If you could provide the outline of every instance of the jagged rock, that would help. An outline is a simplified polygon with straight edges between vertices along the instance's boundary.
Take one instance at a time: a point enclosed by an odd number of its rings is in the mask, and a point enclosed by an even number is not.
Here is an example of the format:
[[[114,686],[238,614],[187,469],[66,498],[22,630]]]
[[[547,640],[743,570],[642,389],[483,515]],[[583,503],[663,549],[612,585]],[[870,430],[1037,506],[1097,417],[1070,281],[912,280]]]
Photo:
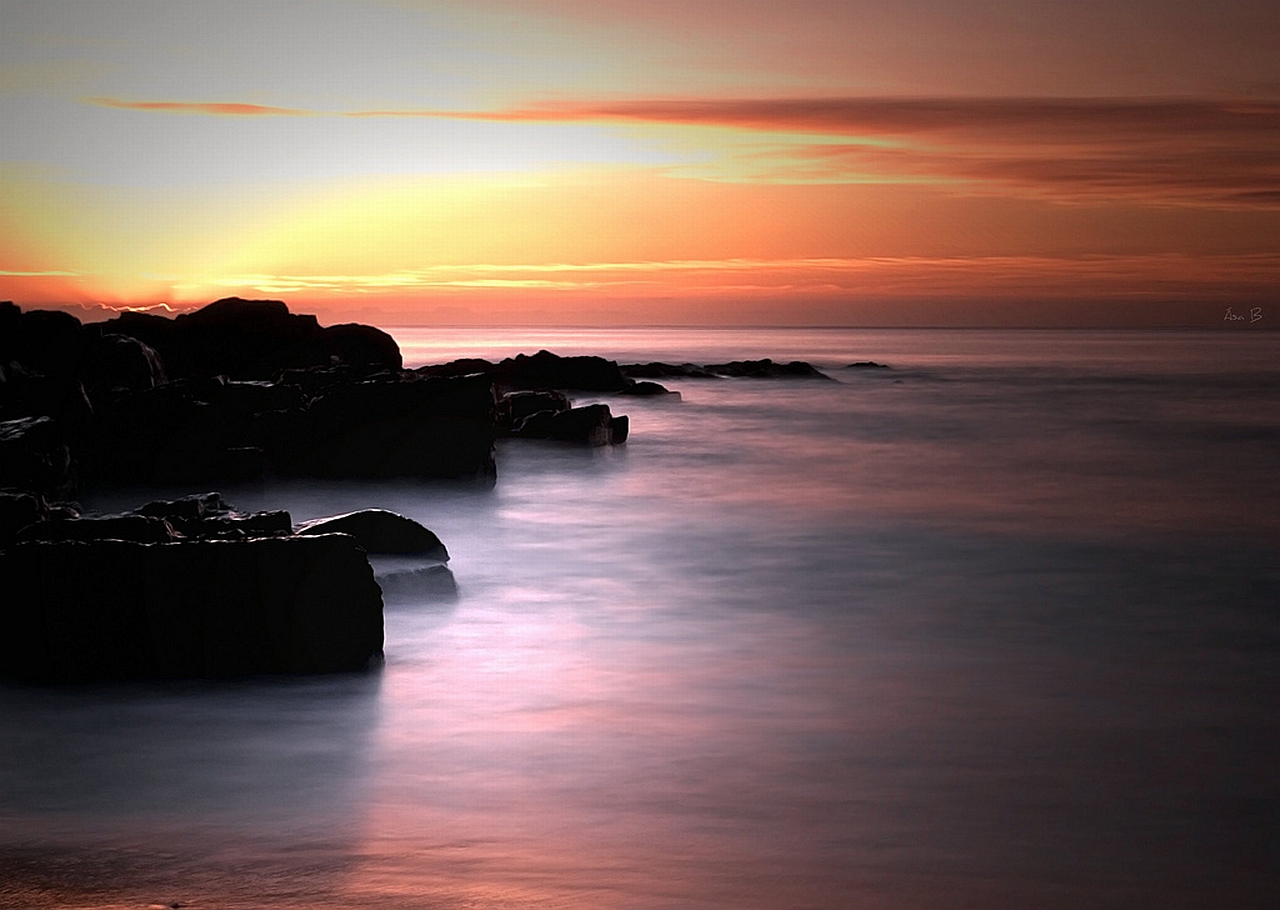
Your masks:
[[[69,488],[71,481],[71,454],[64,435],[58,424],[50,416],[26,417],[0,422],[0,485],[43,493],[60,492]]]
[[[218,677],[278,673],[320,673],[363,669],[380,656],[383,640],[381,595],[363,550],[347,535],[147,544],[119,541],[22,543],[0,554],[0,587],[7,595],[0,603],[0,675],[42,683],[153,677]]]
[[[18,542],[29,541],[61,542],[66,541],[126,541],[146,544],[176,541],[179,536],[169,522],[163,518],[136,514],[83,517],[77,519],[39,522],[28,526],[17,534]]]
[[[159,352],[172,377],[205,377],[222,374],[234,379],[268,379],[281,369],[292,367],[325,366],[330,362],[322,339],[322,330],[315,316],[291,314],[283,301],[224,298],[193,312],[181,314],[172,319],[152,314],[126,313],[101,325],[100,331],[131,336],[144,342]]]
[[[517,426],[526,418],[540,411],[562,412],[570,409],[571,403],[567,395],[557,390],[518,390],[503,394],[499,401],[499,422],[509,430]]]
[[[619,394],[643,397],[658,397],[665,396],[677,399],[681,397],[679,392],[670,390],[656,382],[645,380],[632,382],[621,390]]]
[[[767,357],[761,360],[747,361],[733,361],[728,363],[707,365],[705,370],[726,376],[738,378],[799,379],[814,379],[835,381],[805,361],[792,361],[788,363],[776,363]]]
[[[563,357],[542,350],[531,356],[522,354],[504,360],[497,366],[496,377],[499,381],[520,389],[569,389],[589,391],[618,391],[628,385],[616,362],[593,356],[575,356]]]
[[[867,361],[858,361],[847,365],[845,369],[864,370],[880,370],[891,369],[888,365],[869,360]]]
[[[595,446],[617,444],[625,441],[629,424],[625,416],[613,417],[608,405],[596,404],[571,409],[563,412],[541,411],[526,418],[516,429],[515,435],[526,438],[555,440]]]
[[[332,533],[350,534],[369,554],[386,554],[413,555],[446,563],[450,559],[446,548],[434,533],[416,521],[396,513],[381,509],[366,509],[336,516],[313,519],[298,526],[295,533],[304,536]]]
[[[43,498],[27,492],[19,491],[0,491],[0,550],[14,542],[19,532],[31,525],[48,519],[48,507]]]
[[[107,393],[149,390],[167,382],[164,366],[158,353],[144,342],[126,335],[104,334],[89,346],[81,363],[79,373],[82,385],[92,401]]]
[[[620,370],[627,377],[637,379],[688,378],[700,379],[719,379],[724,378],[716,374],[691,363],[673,364],[658,362],[651,362],[643,364],[625,364],[620,366]]]

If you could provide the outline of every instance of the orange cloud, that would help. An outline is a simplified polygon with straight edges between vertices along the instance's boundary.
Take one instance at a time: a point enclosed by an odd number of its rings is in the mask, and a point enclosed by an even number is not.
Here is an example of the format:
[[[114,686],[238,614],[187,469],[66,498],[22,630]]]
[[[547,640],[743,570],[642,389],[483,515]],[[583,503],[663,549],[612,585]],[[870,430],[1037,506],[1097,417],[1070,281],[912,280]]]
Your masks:
[[[128,110],[171,113],[229,116],[311,116],[314,112],[300,109],[276,107],[236,102],[210,102],[132,101],[110,98],[99,97],[86,99],[88,103],[98,106]]]

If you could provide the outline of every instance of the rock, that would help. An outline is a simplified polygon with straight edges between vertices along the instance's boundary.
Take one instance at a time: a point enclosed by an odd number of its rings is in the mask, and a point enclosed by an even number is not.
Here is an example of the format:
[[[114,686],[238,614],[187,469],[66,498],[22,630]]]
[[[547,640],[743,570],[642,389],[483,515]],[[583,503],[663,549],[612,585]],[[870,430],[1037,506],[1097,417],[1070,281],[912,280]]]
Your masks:
[[[688,378],[702,379],[717,379],[724,378],[716,374],[691,363],[677,364],[671,364],[659,362],[651,362],[644,364],[625,364],[620,366],[620,371],[627,377],[637,379]]]
[[[542,350],[532,356],[521,354],[503,361],[497,365],[494,376],[498,382],[520,389],[568,389],[590,391],[619,391],[628,384],[615,362],[593,356],[576,356],[564,357]]]
[[[0,491],[0,550],[16,541],[17,534],[28,526],[48,519],[48,507],[42,498],[30,493],[19,491]]]
[[[761,360],[747,361],[733,361],[728,363],[707,365],[705,370],[726,376],[738,378],[799,379],[814,379],[835,381],[805,361],[793,361],[784,364],[776,363],[767,357]]]
[[[90,345],[80,366],[80,380],[91,401],[111,392],[128,392],[152,389],[167,382],[163,364],[157,352],[144,342],[126,335],[105,334]]]
[[[502,395],[499,401],[499,422],[509,430],[517,426],[526,418],[540,411],[564,412],[570,409],[571,405],[569,398],[563,392],[555,390],[517,390]]]
[[[234,379],[268,379],[282,369],[293,367],[324,366],[330,362],[322,336],[322,330],[314,316],[291,314],[283,301],[224,298],[193,312],[181,314],[172,319],[150,314],[126,313],[101,325],[100,332],[128,335],[142,341],[159,352],[172,377],[207,377],[222,374]]]
[[[325,354],[331,361],[354,366],[377,367],[393,371],[401,371],[403,364],[400,349],[391,335],[375,327],[352,323],[329,326],[321,330],[320,338]]]
[[[681,397],[679,392],[670,390],[656,382],[645,380],[633,382],[621,390],[619,394],[643,397],[657,397],[664,396],[679,400]]]
[[[403,378],[336,385],[317,397],[305,411],[273,417],[261,426],[262,440],[282,472],[306,476],[383,478],[406,477],[453,479],[492,486],[496,475],[493,448],[496,435],[494,390],[491,381],[482,376],[451,378],[425,378],[410,374]]]
[[[352,538],[342,535],[232,541],[205,541],[150,544],[118,541],[21,543],[0,554],[0,589],[8,594],[0,603],[0,674],[38,684],[149,677],[220,677],[264,674],[341,672],[363,669],[380,657],[383,642],[382,597],[364,553]]]
[[[516,428],[515,435],[525,438],[556,440],[594,446],[601,446],[624,442],[629,428],[626,417],[613,417],[608,405],[596,404],[571,409],[564,412],[542,411],[529,416]]]
[[[886,370],[891,368],[888,365],[869,360],[867,361],[860,361],[849,364],[844,368],[856,370]]]
[[[209,516],[225,514],[232,510],[217,491],[199,494],[193,494],[173,500],[160,500],[152,501],[133,511],[140,515],[164,518],[168,520],[199,520]]]
[[[38,522],[21,530],[16,538],[20,541],[80,541],[84,542],[109,540],[142,543],[159,543],[177,540],[179,536],[171,525],[163,518],[133,514],[81,517],[76,519]]]
[[[366,509],[341,515],[315,519],[300,524],[294,533],[304,536],[332,533],[350,534],[369,554],[386,554],[415,555],[445,563],[450,559],[446,548],[434,533],[416,521],[396,513],[381,509]]]
[[[64,435],[58,424],[50,416],[26,417],[0,422],[0,485],[40,493],[55,493],[67,490],[71,485],[71,454]]]

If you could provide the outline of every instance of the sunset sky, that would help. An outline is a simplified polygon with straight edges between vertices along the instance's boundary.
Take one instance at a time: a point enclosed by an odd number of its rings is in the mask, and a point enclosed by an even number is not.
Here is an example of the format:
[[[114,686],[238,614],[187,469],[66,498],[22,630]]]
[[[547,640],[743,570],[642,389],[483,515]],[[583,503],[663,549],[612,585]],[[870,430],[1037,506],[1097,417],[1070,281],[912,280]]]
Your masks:
[[[380,323],[598,323],[876,324],[1130,322],[1130,314],[1264,306],[1280,316],[1280,20],[1274,0],[1137,2],[701,0],[468,0],[230,0],[0,0],[0,297],[23,305],[192,306],[229,295],[285,299],[295,311]]]

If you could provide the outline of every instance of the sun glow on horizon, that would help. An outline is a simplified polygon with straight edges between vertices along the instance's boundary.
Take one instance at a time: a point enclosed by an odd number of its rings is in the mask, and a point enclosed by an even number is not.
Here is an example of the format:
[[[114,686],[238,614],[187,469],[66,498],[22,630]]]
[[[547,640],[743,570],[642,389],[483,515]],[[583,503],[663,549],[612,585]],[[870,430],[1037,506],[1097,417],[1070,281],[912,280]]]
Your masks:
[[[498,0],[468,5],[322,0],[304,24],[294,10],[235,3],[235,17],[180,0],[148,31],[142,2],[84,6],[62,1],[11,11],[0,39],[0,114],[23,127],[0,136],[0,292],[22,304],[194,305],[232,291],[339,309],[376,299],[402,313],[464,303],[478,319],[510,320],[521,306],[612,322],[622,310],[643,320],[643,301],[732,320],[725,299],[739,294],[752,314],[769,299],[781,321],[812,315],[811,300],[856,321],[859,301],[931,297],[979,302],[984,298],[1259,299],[1274,289],[1280,236],[1280,97],[1255,87],[1280,81],[1261,23],[1244,7],[1215,64],[1239,73],[1211,86],[1203,72],[1169,75],[1161,89],[1135,73],[1131,46],[1091,32],[1098,74],[1064,69],[1082,45],[1015,19],[1059,66],[1057,83],[1030,60],[1015,66],[1006,46],[940,14],[866,21],[841,7],[807,22],[754,0],[687,10],[531,3],[515,12]],[[1169,47],[1204,47],[1191,20],[1151,9],[1137,17]],[[849,55],[843,35],[886,50],[882,57]],[[905,50],[913,43],[940,51],[931,70]],[[1141,53],[1152,66],[1167,57],[1157,41]]]

